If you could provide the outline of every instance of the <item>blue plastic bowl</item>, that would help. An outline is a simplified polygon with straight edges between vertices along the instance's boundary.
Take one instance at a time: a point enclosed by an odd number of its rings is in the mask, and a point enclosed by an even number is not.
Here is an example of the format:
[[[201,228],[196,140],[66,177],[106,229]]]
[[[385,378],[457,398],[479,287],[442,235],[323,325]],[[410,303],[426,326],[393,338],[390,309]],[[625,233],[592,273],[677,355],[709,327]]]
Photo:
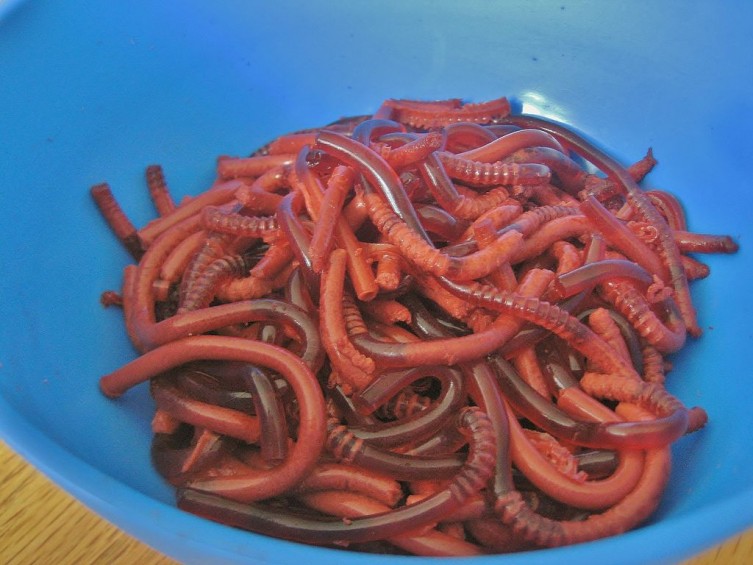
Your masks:
[[[749,37],[753,16],[751,3],[656,3],[425,1],[375,3],[334,1],[248,3],[241,1],[75,1],[4,2],[0,8],[0,435],[33,464],[100,514],[150,545],[179,560],[195,563],[304,562],[372,563],[402,560],[313,548],[241,532],[182,513],[174,507],[172,490],[153,472],[149,460],[151,402],[143,385],[114,402],[100,396],[97,377],[134,358],[118,309],[102,309],[98,300],[101,290],[118,287],[127,256],[112,237],[89,198],[88,187],[107,179],[129,215],[141,226],[154,215],[142,182],[145,165],[161,162],[175,193],[192,194],[206,189],[218,154],[244,154],[279,134],[374,110],[384,98],[464,98],[476,102],[508,94],[522,109],[571,124],[627,163],[652,146],[661,163],[650,177],[651,185],[678,192],[687,207],[692,230],[735,235],[743,249],[735,256],[710,256],[711,277],[691,285],[705,334],[675,357],[669,388],[686,402],[705,406],[712,420],[705,430],[676,443],[672,481],[656,516],[647,525],[625,535],[573,547],[475,559],[474,564],[591,562],[648,563],[678,561],[753,525],[753,452],[750,448],[752,382],[749,362],[753,313],[749,296],[753,144],[753,50]]]

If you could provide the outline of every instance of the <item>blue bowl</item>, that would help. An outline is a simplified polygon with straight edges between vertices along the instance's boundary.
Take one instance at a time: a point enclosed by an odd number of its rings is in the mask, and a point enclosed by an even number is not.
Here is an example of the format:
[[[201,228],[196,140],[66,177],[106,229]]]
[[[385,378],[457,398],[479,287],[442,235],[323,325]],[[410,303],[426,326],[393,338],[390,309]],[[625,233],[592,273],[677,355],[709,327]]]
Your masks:
[[[0,436],[29,461],[105,518],[164,553],[188,563],[307,562],[374,563],[391,560],[298,545],[234,530],[176,510],[171,489],[152,470],[149,459],[151,401],[144,385],[113,402],[98,393],[97,378],[134,358],[118,309],[103,309],[98,303],[101,290],[119,287],[122,267],[129,261],[98,215],[88,193],[89,186],[107,179],[135,224],[142,225],[154,215],[142,182],[145,165],[161,162],[176,195],[197,193],[209,186],[218,154],[244,154],[281,133],[373,111],[387,97],[435,99],[455,96],[478,102],[507,94],[523,111],[541,114],[572,125],[626,163],[638,159],[650,145],[661,162],[649,184],[679,193],[694,231],[732,234],[743,246],[736,256],[709,256],[712,276],[691,286],[705,334],[676,356],[668,387],[687,403],[704,405],[711,418],[707,429],[676,442],[672,480],[656,516],[647,525],[624,535],[567,548],[474,559],[475,564],[591,562],[660,563],[680,560],[753,525],[753,452],[750,448],[752,381],[746,352],[751,346],[753,309],[748,299],[753,200],[749,170],[753,157],[753,50],[749,38],[753,15],[751,3],[711,3],[471,2],[269,2],[261,9],[243,1],[7,2],[0,4],[0,266]]]

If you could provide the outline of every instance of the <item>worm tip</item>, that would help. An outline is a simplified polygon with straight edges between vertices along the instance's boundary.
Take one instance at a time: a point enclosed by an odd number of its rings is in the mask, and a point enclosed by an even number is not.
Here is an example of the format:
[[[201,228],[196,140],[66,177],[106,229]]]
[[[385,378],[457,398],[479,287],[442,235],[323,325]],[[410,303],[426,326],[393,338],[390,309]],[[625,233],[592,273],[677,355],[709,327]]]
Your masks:
[[[112,399],[121,396],[122,391],[116,389],[111,387],[105,377],[100,379],[99,386],[102,393],[107,397]]]

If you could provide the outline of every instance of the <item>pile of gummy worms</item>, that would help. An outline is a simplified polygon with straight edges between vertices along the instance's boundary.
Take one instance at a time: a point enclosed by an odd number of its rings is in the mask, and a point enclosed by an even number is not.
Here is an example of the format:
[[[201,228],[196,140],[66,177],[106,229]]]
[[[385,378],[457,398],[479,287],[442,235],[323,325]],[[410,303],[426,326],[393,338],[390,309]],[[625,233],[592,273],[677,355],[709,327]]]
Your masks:
[[[159,217],[138,230],[121,209],[106,183],[91,189],[105,220],[135,259],[124,271],[122,292],[104,292],[102,303],[122,305],[127,333],[141,356],[100,379],[103,394],[113,398],[148,380],[154,401],[152,457],[155,468],[176,488],[179,508],[228,525],[299,542],[375,552],[465,556],[572,544],[618,534],[643,523],[655,510],[669,477],[671,443],[706,424],[705,411],[687,407],[664,387],[667,357],[700,331],[687,283],[710,274],[696,253],[732,253],[738,248],[730,237],[690,233],[681,205],[671,193],[637,186],[656,163],[651,152],[627,169],[573,131],[542,118],[511,114],[507,99],[484,102],[387,100],[374,115],[343,119],[326,127],[281,136],[248,157],[219,157],[216,182],[204,193],[174,202],[159,166],[149,166],[145,179]]]

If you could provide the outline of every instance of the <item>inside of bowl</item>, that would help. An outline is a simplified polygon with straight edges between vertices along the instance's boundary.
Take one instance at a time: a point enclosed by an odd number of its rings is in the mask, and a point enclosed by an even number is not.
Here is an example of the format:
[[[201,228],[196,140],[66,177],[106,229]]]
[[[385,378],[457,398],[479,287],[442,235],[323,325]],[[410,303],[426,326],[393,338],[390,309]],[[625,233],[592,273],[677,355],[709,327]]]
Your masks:
[[[151,403],[146,387],[138,387],[114,402],[98,392],[97,378],[136,356],[123,331],[121,311],[99,305],[101,291],[120,288],[122,267],[130,261],[100,218],[87,192],[90,185],[107,180],[129,216],[141,226],[154,216],[143,179],[145,166],[160,162],[175,196],[195,194],[209,187],[217,155],[243,155],[282,133],[374,111],[385,97],[434,99],[458,96],[475,102],[508,94],[519,111],[538,114],[572,125],[627,163],[652,146],[660,162],[647,184],[674,192],[684,201],[693,231],[733,234],[743,246],[737,256],[708,258],[712,276],[691,286],[705,334],[674,357],[668,387],[688,404],[705,406],[711,422],[702,432],[676,442],[671,483],[653,522],[635,534],[591,545],[604,552],[624,543],[648,560],[671,549],[651,549],[640,536],[663,536],[674,523],[696,528],[721,507],[730,510],[704,533],[686,537],[686,550],[718,540],[753,522],[753,455],[747,447],[753,382],[747,378],[751,307],[747,297],[749,220],[745,212],[753,203],[745,164],[753,159],[753,78],[753,60],[744,23],[753,21],[749,7],[722,14],[705,5],[685,11],[678,2],[642,9],[611,4],[388,2],[379,7],[347,2],[273,2],[261,8],[242,2],[78,2],[19,4],[0,21],[0,114],[2,181],[0,216],[0,402],[8,408],[0,417],[0,433],[20,452],[114,520],[135,527],[124,515],[134,511],[105,504],[109,492],[139,493],[138,502],[170,513],[174,494],[151,468],[149,458]],[[220,555],[232,563],[235,549],[257,540],[213,525],[207,542],[186,555],[175,544],[176,537],[205,528],[201,521],[179,517],[180,535],[167,523],[149,541],[164,551],[185,558]],[[86,470],[111,479],[106,490],[76,481]]]

